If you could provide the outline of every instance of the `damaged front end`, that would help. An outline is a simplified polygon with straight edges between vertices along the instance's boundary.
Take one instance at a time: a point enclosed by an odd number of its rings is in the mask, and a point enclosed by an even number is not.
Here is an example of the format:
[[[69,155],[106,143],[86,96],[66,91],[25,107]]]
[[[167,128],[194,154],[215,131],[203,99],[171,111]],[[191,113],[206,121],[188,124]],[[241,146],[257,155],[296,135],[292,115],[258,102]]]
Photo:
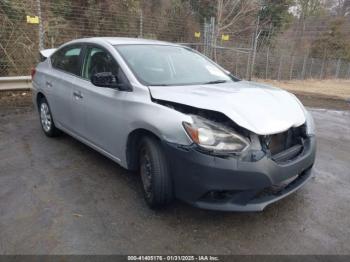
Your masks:
[[[307,137],[306,128],[306,124],[296,127],[292,127],[285,132],[269,135],[258,135],[244,128],[239,126],[229,118],[220,112],[197,108],[172,102],[160,100],[153,100],[157,103],[191,116],[193,123],[188,123],[184,122],[184,128],[191,139],[197,147],[197,150],[212,155],[222,157],[227,157],[234,156],[243,161],[257,161],[266,156],[277,162],[282,162],[291,160],[299,155],[303,149],[304,142]],[[227,146],[225,148],[225,143],[215,142],[212,134],[208,134],[210,129],[222,130],[216,135],[225,142],[224,140],[235,140],[236,144],[231,143],[231,147]],[[231,134],[231,136],[225,134],[224,132]],[[196,124],[200,128],[195,128]]]
[[[292,160],[298,156],[302,151],[304,147],[305,141],[308,137],[306,131],[306,123],[301,126],[297,127],[293,127],[284,132],[276,134],[264,136],[259,137],[261,142],[262,148],[268,155],[272,159],[277,162],[281,163]]]
[[[290,194],[302,186],[310,178],[311,170],[315,157],[315,138],[307,134],[306,123],[298,127],[293,127],[283,132],[270,135],[258,135],[236,124],[222,113],[156,99],[155,102],[191,116],[193,123],[189,123],[190,128],[184,124],[184,128],[194,143],[188,146],[169,144],[164,145],[170,160],[171,169],[174,175],[175,189],[177,197],[198,207],[209,209],[232,211],[259,211],[264,209],[267,205],[280,199]],[[215,129],[214,140],[207,131],[200,133],[192,129],[197,126],[197,130],[201,128],[208,128]],[[220,144],[216,141],[217,137],[227,145]],[[228,139],[235,139],[232,143],[227,142]],[[200,134],[205,137],[200,139]]]

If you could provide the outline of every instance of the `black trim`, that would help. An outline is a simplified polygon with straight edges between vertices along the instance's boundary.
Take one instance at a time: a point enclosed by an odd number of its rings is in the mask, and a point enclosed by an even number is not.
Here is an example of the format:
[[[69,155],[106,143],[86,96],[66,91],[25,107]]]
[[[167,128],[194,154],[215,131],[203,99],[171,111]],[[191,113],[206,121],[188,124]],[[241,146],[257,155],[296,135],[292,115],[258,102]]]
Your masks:
[[[198,151],[194,145],[184,146],[163,142],[164,147],[172,172],[176,197],[195,206],[208,209],[230,211],[261,211],[268,205],[290,194],[304,185],[311,175],[311,168],[315,162],[316,142],[315,137],[309,137],[305,142],[303,151],[295,158],[287,162],[282,163],[278,163],[272,159],[269,155],[263,155],[259,160],[255,161],[233,156],[224,158],[210,155]],[[255,197],[263,190],[289,181],[297,175],[301,176],[293,182],[289,182],[290,186],[286,187],[277,194],[270,194],[266,197]],[[210,192],[218,193],[228,197],[222,201],[212,201],[206,197]]]

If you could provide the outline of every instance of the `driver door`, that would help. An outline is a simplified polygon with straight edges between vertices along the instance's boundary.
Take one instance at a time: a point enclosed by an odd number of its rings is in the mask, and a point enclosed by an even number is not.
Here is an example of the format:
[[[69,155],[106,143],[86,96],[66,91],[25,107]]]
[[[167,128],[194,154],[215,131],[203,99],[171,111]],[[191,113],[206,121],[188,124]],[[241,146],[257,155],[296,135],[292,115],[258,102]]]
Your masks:
[[[81,91],[84,96],[85,126],[84,135],[85,139],[117,158],[120,154],[120,147],[121,143],[118,139],[123,128],[123,113],[125,106],[122,104],[129,98],[132,93],[130,92],[126,92],[111,88],[98,87],[92,84],[90,80],[95,73],[110,72],[118,78],[127,81],[125,76],[121,69],[111,54],[103,48],[98,46],[91,45],[87,47],[83,66],[82,75],[85,80],[84,84],[81,88]]]

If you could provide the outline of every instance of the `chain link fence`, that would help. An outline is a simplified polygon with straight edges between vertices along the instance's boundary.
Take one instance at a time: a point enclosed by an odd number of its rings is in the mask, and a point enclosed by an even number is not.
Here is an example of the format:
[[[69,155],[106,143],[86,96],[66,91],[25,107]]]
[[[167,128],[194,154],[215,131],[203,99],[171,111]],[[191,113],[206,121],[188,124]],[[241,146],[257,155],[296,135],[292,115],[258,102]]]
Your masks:
[[[288,54],[279,53],[275,54],[268,50],[258,52],[254,68],[253,76],[256,78],[282,80],[289,80],[298,79],[302,80],[307,79],[330,79],[334,78],[341,79],[350,79],[350,62],[342,59],[323,59],[310,57],[306,55],[304,56],[296,56]]]
[[[31,69],[37,62],[40,48],[55,48],[68,41],[78,38],[101,36],[139,37],[163,40],[174,42],[187,42],[200,43],[200,39],[194,36],[194,32],[199,32],[203,37],[203,26],[183,17],[184,15],[177,13],[170,13],[165,16],[144,16],[140,8],[130,8],[127,1],[111,2],[107,5],[96,2],[93,7],[86,7],[82,5],[83,1],[55,1],[35,0],[13,1],[0,0],[0,77],[9,76],[28,75]],[[27,23],[28,15],[35,23]],[[35,20],[38,15],[39,25]],[[203,48],[197,47],[200,52]]]
[[[40,0],[0,0],[0,77],[11,76],[29,75],[31,69],[37,62],[40,48],[55,48],[68,41],[77,38],[99,36],[137,37],[157,39],[185,44],[203,53],[213,59],[236,76],[244,79],[255,78],[283,80],[301,79],[350,78],[350,62],[343,59],[323,59],[306,56],[298,56],[286,53],[277,48],[259,47],[255,53],[251,37],[245,38],[237,36],[226,43],[214,41],[215,25],[215,19],[209,19],[200,23],[190,15],[177,10],[160,14],[145,11],[139,6],[129,6],[134,1],[116,1],[104,2],[95,1],[95,5],[84,6],[84,1],[74,1],[62,0],[58,1]],[[37,15],[40,22],[35,21]]]

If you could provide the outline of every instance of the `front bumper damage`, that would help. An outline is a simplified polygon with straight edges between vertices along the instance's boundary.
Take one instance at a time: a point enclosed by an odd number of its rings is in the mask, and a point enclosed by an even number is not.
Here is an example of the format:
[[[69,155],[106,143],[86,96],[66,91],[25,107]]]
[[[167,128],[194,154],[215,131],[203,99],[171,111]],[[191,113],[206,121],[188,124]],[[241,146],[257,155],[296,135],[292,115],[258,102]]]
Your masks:
[[[163,144],[171,167],[175,193],[176,197],[197,207],[211,210],[234,211],[262,211],[266,206],[287,196],[300,188],[310,179],[312,166],[315,160],[316,142],[315,137],[311,136],[306,139],[301,152],[296,157],[291,160],[281,162],[277,162],[267,155],[264,156],[255,161],[240,158],[233,156],[215,156],[200,152],[193,146],[181,146],[165,142]]]

